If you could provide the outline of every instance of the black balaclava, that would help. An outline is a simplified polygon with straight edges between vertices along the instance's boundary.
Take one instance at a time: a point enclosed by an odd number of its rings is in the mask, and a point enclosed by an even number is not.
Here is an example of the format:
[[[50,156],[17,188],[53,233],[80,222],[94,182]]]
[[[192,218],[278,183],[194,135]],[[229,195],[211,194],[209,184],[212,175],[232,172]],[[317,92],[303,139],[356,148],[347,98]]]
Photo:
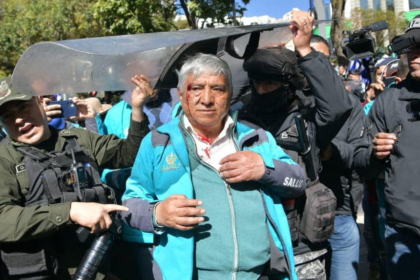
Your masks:
[[[295,53],[283,47],[274,47],[276,48],[263,49],[259,49],[249,58],[244,61],[243,67],[251,81],[250,84],[252,95],[252,101],[255,108],[263,110],[267,112],[276,110],[290,104],[294,99],[294,93],[295,91],[303,88],[305,84],[304,78],[297,64],[297,57]],[[252,80],[263,81],[275,81],[282,82],[283,86],[271,92],[261,95],[257,93],[253,85]]]
[[[250,88],[252,93],[252,101],[255,102],[255,106],[262,109],[267,110],[276,108],[280,108],[288,104],[291,96],[289,86],[284,84],[281,87],[270,92],[265,93],[262,95],[257,92],[251,80],[250,84]]]

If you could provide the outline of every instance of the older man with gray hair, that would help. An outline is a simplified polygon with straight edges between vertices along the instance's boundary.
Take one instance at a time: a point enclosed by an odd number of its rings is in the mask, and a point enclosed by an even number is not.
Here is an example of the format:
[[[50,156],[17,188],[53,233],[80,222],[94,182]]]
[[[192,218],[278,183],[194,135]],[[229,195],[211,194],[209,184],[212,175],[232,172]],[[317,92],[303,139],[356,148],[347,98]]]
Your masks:
[[[186,61],[179,72],[178,93],[181,99],[182,111],[178,117],[147,135],[140,149],[123,198],[124,204],[131,209],[124,218],[131,229],[125,231],[126,237],[134,242],[153,243],[154,275],[156,279],[257,279],[274,275],[283,279],[298,279],[294,270],[293,252],[287,219],[279,197],[294,197],[302,193],[306,187],[304,171],[277,145],[272,135],[259,128],[237,121],[236,113],[229,111],[232,94],[231,74],[228,65],[214,55],[198,54]]]

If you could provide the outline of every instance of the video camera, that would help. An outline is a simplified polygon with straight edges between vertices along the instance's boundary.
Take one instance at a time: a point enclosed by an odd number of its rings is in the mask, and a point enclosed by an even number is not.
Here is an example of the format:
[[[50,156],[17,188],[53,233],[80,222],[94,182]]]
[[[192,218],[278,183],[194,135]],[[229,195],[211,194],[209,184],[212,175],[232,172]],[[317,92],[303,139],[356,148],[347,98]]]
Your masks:
[[[386,29],[388,28],[388,21],[380,21],[367,26],[362,27],[362,28],[357,30],[352,33],[349,31],[343,31],[343,35],[347,37],[345,42],[347,42],[344,47],[343,50],[344,53],[349,60],[355,60],[374,56],[376,44],[375,39],[371,36],[370,32],[374,32]]]
[[[394,37],[394,38],[389,46],[389,50],[395,53],[399,54],[403,53],[408,49],[413,46],[420,45],[420,29],[420,19],[417,15],[410,23],[405,31],[405,33],[401,35]]]

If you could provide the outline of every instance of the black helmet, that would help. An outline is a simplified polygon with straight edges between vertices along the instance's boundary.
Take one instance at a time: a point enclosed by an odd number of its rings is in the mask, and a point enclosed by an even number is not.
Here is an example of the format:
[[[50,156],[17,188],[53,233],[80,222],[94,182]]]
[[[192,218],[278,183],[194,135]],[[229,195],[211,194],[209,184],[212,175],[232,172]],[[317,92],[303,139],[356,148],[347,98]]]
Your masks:
[[[249,78],[254,80],[279,81],[284,83],[288,82],[294,90],[304,89],[305,84],[305,80],[298,66],[296,53],[283,47],[273,47],[275,48],[259,49],[249,58],[244,61],[243,68],[247,73]]]

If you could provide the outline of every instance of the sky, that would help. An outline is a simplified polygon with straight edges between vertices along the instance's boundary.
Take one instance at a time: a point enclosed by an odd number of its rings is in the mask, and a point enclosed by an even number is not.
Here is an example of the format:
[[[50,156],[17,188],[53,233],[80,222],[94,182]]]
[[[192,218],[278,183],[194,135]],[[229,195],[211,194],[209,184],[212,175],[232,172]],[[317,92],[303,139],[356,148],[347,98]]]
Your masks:
[[[271,17],[278,18],[282,18],[284,14],[290,11],[294,8],[299,8],[300,10],[309,11],[309,0],[250,0],[250,4],[246,5],[247,11],[245,11],[244,16],[248,17],[255,16],[260,16],[267,15]],[[243,4],[240,0],[236,0],[237,3],[242,3]]]

